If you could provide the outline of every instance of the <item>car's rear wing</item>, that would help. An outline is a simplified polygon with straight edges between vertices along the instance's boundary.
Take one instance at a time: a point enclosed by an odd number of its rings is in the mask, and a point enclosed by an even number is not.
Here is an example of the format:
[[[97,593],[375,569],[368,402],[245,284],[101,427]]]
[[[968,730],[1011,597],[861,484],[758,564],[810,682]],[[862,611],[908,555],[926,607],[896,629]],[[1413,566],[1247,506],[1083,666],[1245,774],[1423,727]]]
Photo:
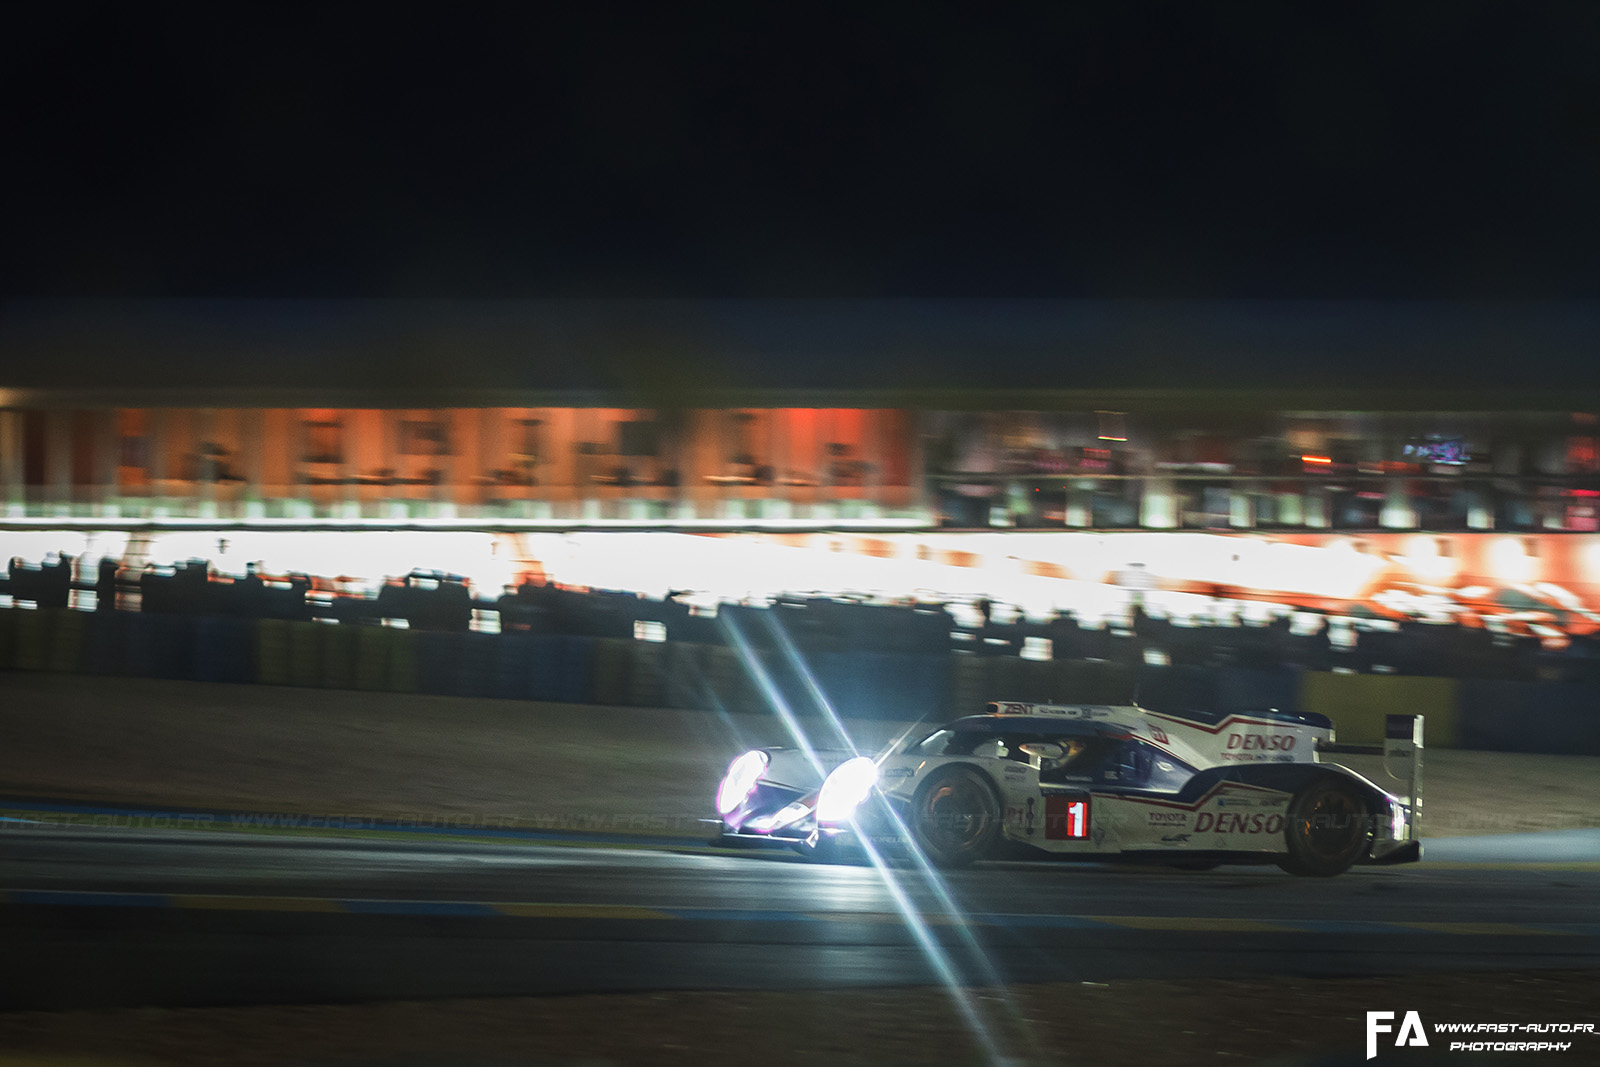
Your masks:
[[[1316,748],[1317,755],[1357,755],[1382,757],[1382,770],[1391,779],[1403,784],[1403,795],[1411,809],[1410,828],[1413,839],[1418,838],[1422,803],[1421,792],[1423,737],[1423,715],[1386,715],[1384,742],[1380,745],[1343,744],[1334,740],[1318,741]]]

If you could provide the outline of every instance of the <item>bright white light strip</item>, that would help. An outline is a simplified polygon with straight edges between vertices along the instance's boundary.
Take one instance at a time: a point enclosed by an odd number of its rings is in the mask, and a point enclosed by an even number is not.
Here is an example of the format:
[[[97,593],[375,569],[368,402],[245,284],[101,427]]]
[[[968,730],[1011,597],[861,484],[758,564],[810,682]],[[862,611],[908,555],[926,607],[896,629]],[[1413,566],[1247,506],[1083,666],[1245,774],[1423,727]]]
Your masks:
[[[926,922],[870,842],[863,838],[860,842],[921,949],[987,1054],[988,1062],[997,1064],[1007,1061],[972,1002],[972,996],[960,981],[947,955],[933,937]],[[720,622],[746,669],[756,681],[810,763],[822,774],[822,766],[806,734],[730,615],[724,614]],[[976,958],[982,961],[987,986],[1002,988],[999,978],[969,930],[963,923],[960,928]],[[958,915],[953,903],[940,885],[936,890],[947,905],[950,916]],[[837,726],[839,721],[829,706],[828,715]]]
[[[839,746],[860,754],[828,698],[821,688],[782,624],[778,613],[770,611],[762,614],[762,621],[773,636],[779,649],[792,668],[805,685],[807,692],[832,730]]]
[[[957,974],[948,955],[933,936],[919,909],[906,893],[882,856],[866,838],[860,838],[860,844],[891,897],[897,910],[917,941],[925,957],[938,974],[947,993],[963,1016],[969,1028],[982,1045],[988,1062],[997,1065],[1015,1061],[1004,1054],[975,1006],[971,992]],[[977,960],[981,961],[988,985],[1000,995],[1013,1015],[1017,1013],[1004,986],[966,924],[961,923],[957,926]],[[953,906],[947,913],[954,917],[960,916]]]
[[[813,746],[798,720],[781,695],[769,674],[749,645],[748,640],[735,622],[733,613],[719,613],[719,623],[746,670],[760,687],[769,704],[782,721],[801,752],[820,778],[826,774]]]
[[[932,936],[927,923],[900,883],[899,879],[865,835],[856,839],[932,967],[937,971],[948,993],[987,1052],[990,1063],[1006,1062],[989,1029],[978,1013],[970,994],[959,980],[949,956]],[[973,933],[939,873],[935,871],[914,844],[908,849],[924,882],[944,914],[956,921],[954,927],[981,972],[979,984],[998,991],[1007,1012],[1012,1016],[1015,1031],[1026,1036],[1031,1032],[1005,989],[1005,985]],[[819,709],[840,737],[855,751],[841,720],[774,611],[766,613],[763,618],[792,667],[803,680]],[[912,724],[872,762],[875,767],[920,726],[920,722]],[[912,841],[909,830],[890,807],[885,805],[901,840]]]

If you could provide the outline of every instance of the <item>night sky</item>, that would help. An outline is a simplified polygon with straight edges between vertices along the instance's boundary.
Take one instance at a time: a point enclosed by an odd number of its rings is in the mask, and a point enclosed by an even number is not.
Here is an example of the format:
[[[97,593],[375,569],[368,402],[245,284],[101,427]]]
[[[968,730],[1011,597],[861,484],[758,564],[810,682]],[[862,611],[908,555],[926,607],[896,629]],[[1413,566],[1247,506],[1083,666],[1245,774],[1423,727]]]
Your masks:
[[[1003,385],[1353,380],[1372,372],[1510,383],[1599,385],[1600,194],[1600,3],[1452,2],[1433,4],[1017,4],[995,10],[912,4],[494,6],[419,11],[382,6],[53,4],[3,14],[7,205],[0,331],[10,384],[130,374],[108,345],[168,345],[169,363],[141,366],[142,380],[227,378],[201,350],[294,351],[297,329],[338,356],[319,370],[358,378],[385,336],[471,329],[500,338],[460,372],[559,384],[573,372],[542,355],[631,336],[644,354],[701,345],[753,384],[889,383],[919,372],[967,381],[977,351]],[[399,373],[424,376],[438,345],[396,358]],[[607,298],[610,310],[548,312],[560,298]],[[78,347],[71,365],[37,365],[70,332]],[[1058,352],[1075,342],[1101,353],[1062,370]],[[41,305],[32,298],[139,300],[141,304]],[[282,359],[281,375],[316,375],[316,360]],[[491,354],[525,342],[542,367]],[[611,320],[604,337],[574,320]]]

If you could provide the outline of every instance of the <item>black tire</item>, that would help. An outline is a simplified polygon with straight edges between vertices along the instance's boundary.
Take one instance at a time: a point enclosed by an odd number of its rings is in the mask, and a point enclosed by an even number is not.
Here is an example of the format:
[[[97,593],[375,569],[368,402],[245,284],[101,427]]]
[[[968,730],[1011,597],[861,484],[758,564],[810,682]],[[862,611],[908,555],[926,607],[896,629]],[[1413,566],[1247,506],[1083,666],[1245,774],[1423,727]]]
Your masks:
[[[1288,855],[1278,865],[1287,872],[1300,876],[1327,877],[1341,873],[1368,852],[1371,841],[1371,820],[1367,797],[1355,784],[1335,775],[1323,775],[1302,788],[1291,801],[1284,831]]]
[[[969,767],[957,765],[937,770],[916,792],[911,813],[911,830],[916,845],[931,862],[945,868],[963,867],[985,856],[1000,836],[1003,805],[987,777]]]

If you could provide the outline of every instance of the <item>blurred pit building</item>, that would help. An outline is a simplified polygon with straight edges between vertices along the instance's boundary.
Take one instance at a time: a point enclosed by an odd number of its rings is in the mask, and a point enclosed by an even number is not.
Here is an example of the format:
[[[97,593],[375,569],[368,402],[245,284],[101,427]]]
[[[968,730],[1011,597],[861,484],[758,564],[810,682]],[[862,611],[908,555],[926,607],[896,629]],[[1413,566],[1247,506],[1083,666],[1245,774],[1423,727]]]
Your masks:
[[[1600,392],[1570,372],[1591,363],[1600,307],[1559,305],[1548,308],[1281,303],[974,301],[7,301],[0,320],[0,521],[32,523],[466,524],[513,528],[799,528],[973,529],[1593,532],[1600,527]]]
[[[502,528],[778,529],[881,528],[1287,531],[1594,532],[1600,528],[1600,420],[1564,392],[1435,396],[1282,391],[1038,390],[718,390],[690,396],[673,408],[631,406],[623,393],[506,389],[403,391],[375,388],[177,389],[19,388],[0,390],[0,518],[27,524],[447,525]]]

